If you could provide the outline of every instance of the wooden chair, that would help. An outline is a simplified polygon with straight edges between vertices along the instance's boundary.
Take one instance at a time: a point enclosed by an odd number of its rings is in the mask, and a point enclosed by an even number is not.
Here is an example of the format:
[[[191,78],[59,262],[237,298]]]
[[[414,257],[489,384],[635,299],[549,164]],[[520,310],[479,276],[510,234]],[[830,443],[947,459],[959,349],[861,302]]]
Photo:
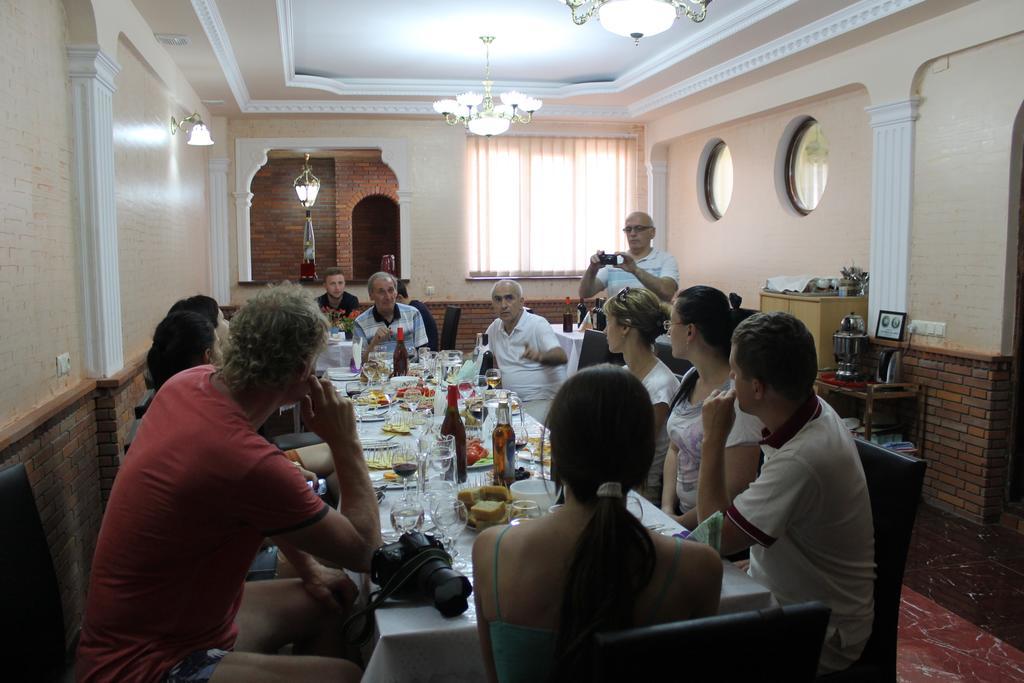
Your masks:
[[[871,635],[859,660],[845,671],[821,677],[821,681],[844,683],[848,681],[876,681],[890,683],[896,682],[897,633],[902,584],[908,550],[927,465],[923,460],[889,450],[867,441],[857,440],[856,445],[865,473],[873,517],[876,572],[874,591],[874,616]]]
[[[695,681],[720,681],[724,680],[797,683],[814,680],[830,611],[818,601],[778,608],[730,614],[597,634],[592,681],[602,682],[670,680]]]
[[[458,328],[461,316],[461,307],[450,305],[446,306],[439,343],[440,350],[455,350]]]
[[[24,465],[19,463],[0,470],[0,597],[0,660],[3,673],[0,678],[13,681],[59,681],[65,674],[67,665],[62,607],[58,584],[47,541]]]

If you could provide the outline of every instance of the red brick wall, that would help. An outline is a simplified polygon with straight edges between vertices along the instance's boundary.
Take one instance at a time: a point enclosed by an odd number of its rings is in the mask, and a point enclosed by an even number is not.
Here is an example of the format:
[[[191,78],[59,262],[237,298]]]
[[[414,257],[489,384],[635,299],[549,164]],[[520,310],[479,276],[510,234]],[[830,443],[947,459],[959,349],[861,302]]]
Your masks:
[[[101,496],[104,506],[109,499],[114,479],[118,470],[128,434],[134,421],[134,408],[142,399],[146,391],[143,373],[143,367],[140,363],[128,376],[115,381],[101,380],[96,391],[96,424]]]
[[[89,573],[102,513],[99,481],[93,392],[89,389],[25,435],[0,450],[0,466],[17,463],[25,465],[48,542],[58,582],[63,607],[66,642],[70,643],[78,629],[83,613]],[[9,548],[3,552],[18,552]]]
[[[294,158],[271,158],[256,174],[252,182],[251,234],[252,276],[254,280],[297,280],[302,256],[305,221],[305,211],[298,201],[293,185],[295,179],[302,171],[304,160]],[[311,168],[322,184],[311,213],[316,243],[316,260],[318,271],[336,264],[338,255],[335,219],[335,167],[333,159],[310,159]]]
[[[928,462],[923,495],[927,501],[977,521],[996,522],[1003,511],[1008,470],[1010,417],[1010,358],[913,348],[903,349],[902,380],[920,385],[919,406],[903,401],[900,415],[909,426],[906,436],[919,445],[919,456]],[[892,346],[874,344],[865,360],[866,370],[875,371],[879,349]]]
[[[462,310],[457,336],[456,349],[470,352],[474,347],[476,333],[483,333],[496,317],[490,301],[469,301],[424,302],[436,320],[440,339],[446,305],[460,306]],[[526,303],[533,312],[546,318],[552,323],[561,323],[564,304],[564,300],[531,300]]]
[[[398,247],[398,183],[393,171],[381,161],[379,152],[374,156],[357,158],[341,157],[335,159],[336,199],[336,225],[338,265],[342,267],[349,278],[363,281],[379,269],[381,254],[392,253],[396,255],[396,268],[400,267]],[[381,231],[379,219],[383,218],[386,226],[389,217],[374,211],[367,216],[369,223],[363,226],[353,226],[353,210],[367,197],[389,198],[395,207],[391,227]],[[357,262],[356,255],[361,256]]]

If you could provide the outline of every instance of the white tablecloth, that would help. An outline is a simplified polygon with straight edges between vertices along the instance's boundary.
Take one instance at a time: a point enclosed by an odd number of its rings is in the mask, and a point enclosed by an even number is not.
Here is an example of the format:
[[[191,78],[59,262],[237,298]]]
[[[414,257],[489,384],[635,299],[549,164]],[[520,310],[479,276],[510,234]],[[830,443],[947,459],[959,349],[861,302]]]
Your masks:
[[[375,612],[375,643],[364,676],[364,681],[425,682],[474,682],[486,680],[478,636],[474,603],[471,595],[468,610],[462,615],[446,619],[429,603],[389,602]],[[726,560],[723,576],[720,613],[729,613],[766,608],[775,604],[770,592]],[[673,533],[681,528],[676,522],[638,495],[643,505],[642,523],[649,526],[662,526],[661,533]],[[476,535],[472,530],[467,530],[458,538],[456,546],[461,556],[469,566],[462,572],[472,579],[471,548]],[[388,499],[381,507],[382,530],[390,530],[389,503],[401,491],[388,491]],[[364,439],[380,438],[379,428],[375,434],[371,423],[362,425]],[[530,430],[539,429],[539,425],[533,424]]]
[[[566,367],[567,376],[572,376],[577,372],[582,344],[584,336],[584,331],[577,328],[571,333],[564,332],[561,324],[550,324],[562,348],[565,352],[568,358],[568,363]]]

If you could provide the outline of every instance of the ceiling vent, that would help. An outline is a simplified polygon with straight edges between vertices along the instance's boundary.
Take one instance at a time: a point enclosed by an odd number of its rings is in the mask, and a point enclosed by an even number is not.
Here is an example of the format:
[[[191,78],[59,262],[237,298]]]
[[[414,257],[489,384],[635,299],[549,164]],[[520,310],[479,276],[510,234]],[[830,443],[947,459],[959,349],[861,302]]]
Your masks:
[[[182,34],[158,33],[153,33],[157,41],[165,45],[178,47],[187,46],[192,42],[189,36]]]
[[[207,106],[217,106],[224,105],[225,101],[222,99],[204,99],[200,101]]]

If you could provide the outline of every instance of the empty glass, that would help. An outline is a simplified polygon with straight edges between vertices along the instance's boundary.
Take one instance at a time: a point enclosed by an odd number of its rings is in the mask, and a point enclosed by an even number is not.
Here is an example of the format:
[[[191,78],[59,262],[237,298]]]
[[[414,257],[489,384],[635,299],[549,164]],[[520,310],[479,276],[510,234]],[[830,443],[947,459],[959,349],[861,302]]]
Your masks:
[[[467,527],[469,516],[468,511],[464,503],[456,498],[447,498],[437,502],[431,510],[431,517],[435,525],[441,533],[444,546],[455,561],[459,554],[455,546],[455,539]],[[457,561],[452,566],[458,568],[466,563]]]
[[[519,525],[524,520],[539,518],[542,513],[540,506],[535,500],[516,500],[511,503],[509,515],[510,521],[510,525]]]
[[[413,530],[422,530],[424,519],[424,510],[421,501],[415,497],[407,499],[398,499],[391,504],[390,517],[393,528],[399,535]]]

